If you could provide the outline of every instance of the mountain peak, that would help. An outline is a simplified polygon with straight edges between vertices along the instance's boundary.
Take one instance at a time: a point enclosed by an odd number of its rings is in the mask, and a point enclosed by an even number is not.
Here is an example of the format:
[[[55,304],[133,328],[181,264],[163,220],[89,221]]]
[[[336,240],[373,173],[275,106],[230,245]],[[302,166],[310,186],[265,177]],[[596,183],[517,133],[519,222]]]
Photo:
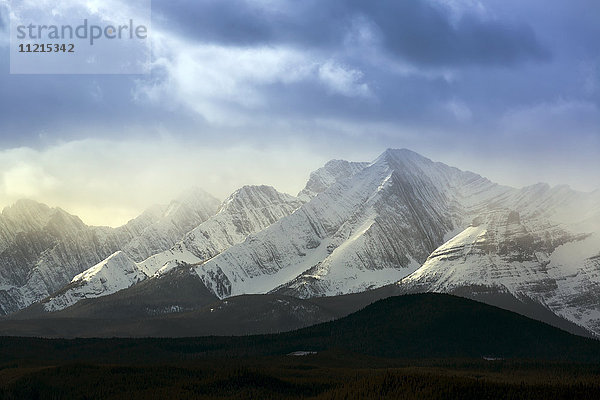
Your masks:
[[[31,227],[43,227],[49,220],[53,213],[53,209],[46,205],[30,199],[20,199],[10,206],[4,208],[2,212],[2,217],[15,221],[19,221]]]
[[[263,195],[272,196],[276,196],[280,194],[274,187],[266,185],[245,185],[235,191],[227,198],[226,202],[230,200],[247,197],[248,198],[252,198],[258,196],[265,196]]]
[[[411,162],[415,163],[433,163],[431,160],[411,150],[403,148],[401,149],[397,149],[387,148],[372,164],[383,163],[391,164]]]
[[[328,169],[339,168],[346,165],[350,164],[350,162],[346,160],[338,159],[333,159],[329,161],[324,165],[324,168]]]
[[[126,253],[120,250],[115,252],[105,259],[87,270],[75,276],[71,282],[85,281],[89,281],[99,276],[105,277],[109,274],[114,273],[120,273],[124,272],[129,273],[134,273],[138,272],[136,265]]]
[[[226,210],[231,212],[237,210],[246,208],[250,206],[254,208],[266,207],[270,204],[275,203],[289,202],[295,199],[295,197],[278,191],[271,186],[265,185],[245,185],[234,192],[224,201],[219,212]]]
[[[60,230],[70,229],[74,232],[81,229],[85,228],[86,224],[77,216],[71,214],[58,207],[53,209],[48,221],[48,225]]]
[[[176,200],[175,198],[166,208],[162,217],[177,220],[181,218],[188,219],[191,213],[199,215],[201,220],[206,220],[210,216],[215,214],[219,207],[220,201],[213,196],[202,189],[197,187],[193,187],[183,192]]]
[[[36,210],[44,211],[49,212],[51,208],[42,203],[29,199],[20,199],[10,206],[5,207],[1,213],[20,213],[25,211]]]
[[[318,194],[322,192],[335,183],[339,181],[350,177],[367,167],[370,164],[366,162],[351,162],[344,160],[333,159],[329,161],[322,167],[311,173],[309,180],[302,191],[299,192],[298,197],[303,201],[307,202]]]
[[[198,186],[194,186],[182,192],[174,201],[184,204],[197,204],[202,202],[205,203],[214,203],[219,201],[215,197]]]
[[[416,152],[406,148],[399,148],[401,149],[393,148],[388,148],[384,151],[384,155],[385,153],[396,154],[413,155],[422,156]]]

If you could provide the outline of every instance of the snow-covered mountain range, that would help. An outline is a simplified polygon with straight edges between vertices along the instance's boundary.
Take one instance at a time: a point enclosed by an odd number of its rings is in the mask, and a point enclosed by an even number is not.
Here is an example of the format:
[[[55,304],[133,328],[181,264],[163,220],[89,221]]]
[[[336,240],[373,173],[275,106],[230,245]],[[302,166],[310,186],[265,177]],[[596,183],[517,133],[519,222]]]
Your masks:
[[[564,187],[552,189],[544,185],[518,191],[507,204],[507,208],[488,211],[477,216],[467,228],[435,250],[421,268],[400,282],[401,286],[415,292],[425,291],[466,294],[479,299],[492,298],[496,295],[507,294],[521,301],[538,303],[559,316],[600,335],[600,223],[599,214],[584,205],[592,203],[587,195],[574,192]]]
[[[581,193],[564,186],[535,185],[521,189],[498,185],[476,174],[431,161],[411,151],[389,149],[370,164],[334,160],[312,173],[305,187],[296,198],[266,186],[247,186],[239,189],[219,206],[204,194],[191,203],[210,205],[202,212],[190,205],[177,218],[168,220],[180,207],[145,213],[135,235],[116,230],[87,227],[69,215],[55,240],[39,246],[39,254],[54,252],[63,245],[62,260],[76,260],[69,269],[55,261],[44,268],[63,272],[62,286],[47,285],[20,303],[0,300],[6,314],[40,300],[44,311],[64,310],[83,299],[101,298],[119,291],[133,293],[142,280],[147,288],[177,286],[161,285],[161,281],[193,279],[204,286],[201,294],[223,299],[238,295],[267,293],[304,298],[357,293],[391,284],[402,292],[434,291],[452,293],[491,302],[498,294],[522,302],[600,335],[600,192]],[[14,286],[0,286],[0,296],[14,289],[38,287],[22,277],[39,267],[38,255],[32,268],[17,261],[0,265],[0,278]],[[92,251],[93,257],[82,258],[72,247],[64,248],[65,236],[80,237],[90,234],[104,252]],[[45,229],[55,211],[39,209],[22,225],[35,232]],[[10,249],[12,232],[0,238],[0,245]],[[0,219],[0,233],[8,229],[12,225]],[[169,309],[175,312],[181,308],[175,303]]]
[[[149,277],[165,274],[172,269],[182,265],[199,265],[217,255],[233,245],[242,242],[249,235],[260,231],[283,217],[289,215],[303,203],[295,197],[278,192],[270,186],[245,186],[235,192],[224,201],[217,213],[190,231],[178,242],[169,249],[151,256],[144,260],[136,263],[123,252],[118,252],[81,274],[74,277],[69,285],[58,293],[42,302],[46,311],[55,311],[63,309],[83,299],[104,296],[129,287]]]
[[[34,201],[22,200],[10,207],[5,208],[0,216],[0,315],[12,313],[46,297],[67,285],[74,277],[117,251],[122,250],[130,259],[140,261],[157,252],[167,249],[175,243],[187,232],[215,213],[219,205],[219,201],[200,189],[192,189],[167,205],[153,207],[121,227],[115,228],[86,226],[78,217],[69,214],[60,208],[52,208]]]
[[[276,291],[303,297],[341,294],[362,291],[395,282],[417,269],[461,219],[456,200],[489,187],[491,191],[497,192],[496,185],[471,173],[465,173],[440,164],[436,164],[412,152],[389,150],[372,163],[329,187],[300,208],[296,212],[196,268],[196,272],[219,297],[248,293]]]

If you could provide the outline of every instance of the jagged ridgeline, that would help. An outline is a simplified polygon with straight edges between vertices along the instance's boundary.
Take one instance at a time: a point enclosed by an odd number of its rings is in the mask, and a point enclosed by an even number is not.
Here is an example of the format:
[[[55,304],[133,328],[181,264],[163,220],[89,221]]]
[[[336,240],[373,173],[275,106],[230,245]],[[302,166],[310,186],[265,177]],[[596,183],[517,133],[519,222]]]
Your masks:
[[[235,296],[269,293],[270,299],[296,299],[277,309],[307,324],[346,314],[365,304],[343,295],[366,293],[386,286],[385,293],[449,292],[508,308],[577,333],[600,334],[600,192],[581,193],[564,186],[550,187],[544,183],[520,189],[500,185],[476,174],[434,162],[411,151],[389,149],[372,162],[331,161],[311,175],[305,188],[295,197],[266,186],[245,186],[220,203],[206,194],[196,191],[166,207],[150,210],[123,227],[117,229],[86,227],[76,217],[33,203],[19,203],[13,207],[46,211],[20,211],[17,220],[10,208],[4,210],[2,224],[16,228],[4,228],[2,262],[0,266],[0,306],[5,315],[26,308],[12,318],[41,318],[63,315],[100,318],[112,308],[128,309],[127,318],[142,319],[219,309],[235,303]],[[325,296],[334,304],[346,304],[339,309],[302,314],[290,304],[309,310],[316,299]],[[165,296],[168,287],[178,288],[179,282],[191,283],[182,293]],[[73,223],[60,224],[63,230],[51,229],[57,214]],[[302,326],[301,322],[279,326],[283,329]],[[249,302],[263,308],[268,300]],[[138,306],[128,308],[134,298]]]

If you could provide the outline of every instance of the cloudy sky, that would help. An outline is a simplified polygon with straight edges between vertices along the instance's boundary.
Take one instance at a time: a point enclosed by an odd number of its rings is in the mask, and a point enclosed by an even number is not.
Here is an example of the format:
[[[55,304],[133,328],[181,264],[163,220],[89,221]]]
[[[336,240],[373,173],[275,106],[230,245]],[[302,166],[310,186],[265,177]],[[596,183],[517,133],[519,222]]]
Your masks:
[[[409,148],[435,160],[479,173],[503,184],[522,186],[544,181],[553,184],[566,183],[581,191],[600,189],[600,4],[597,0],[376,0],[153,0],[152,5],[152,67],[149,75],[9,75],[9,0],[0,0],[0,207],[24,196],[65,208],[90,223],[118,225],[151,204],[167,201],[189,186],[201,186],[221,199],[242,184],[264,183],[294,194],[303,186],[310,172],[334,157],[368,162],[387,148]],[[39,1],[41,8],[57,2]],[[102,2],[114,6],[117,0]]]

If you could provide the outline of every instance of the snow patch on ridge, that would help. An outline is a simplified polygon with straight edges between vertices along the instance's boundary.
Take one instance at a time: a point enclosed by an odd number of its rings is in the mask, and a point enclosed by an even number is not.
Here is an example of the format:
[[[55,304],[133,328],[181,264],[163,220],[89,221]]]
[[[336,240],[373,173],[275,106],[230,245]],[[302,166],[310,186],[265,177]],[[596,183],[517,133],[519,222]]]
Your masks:
[[[59,294],[44,301],[44,309],[47,311],[55,311],[69,306],[84,298],[93,298],[113,293],[126,288],[147,278],[145,274],[139,270],[136,264],[123,251],[118,251],[106,259],[82,273],[74,277],[70,284]]]

